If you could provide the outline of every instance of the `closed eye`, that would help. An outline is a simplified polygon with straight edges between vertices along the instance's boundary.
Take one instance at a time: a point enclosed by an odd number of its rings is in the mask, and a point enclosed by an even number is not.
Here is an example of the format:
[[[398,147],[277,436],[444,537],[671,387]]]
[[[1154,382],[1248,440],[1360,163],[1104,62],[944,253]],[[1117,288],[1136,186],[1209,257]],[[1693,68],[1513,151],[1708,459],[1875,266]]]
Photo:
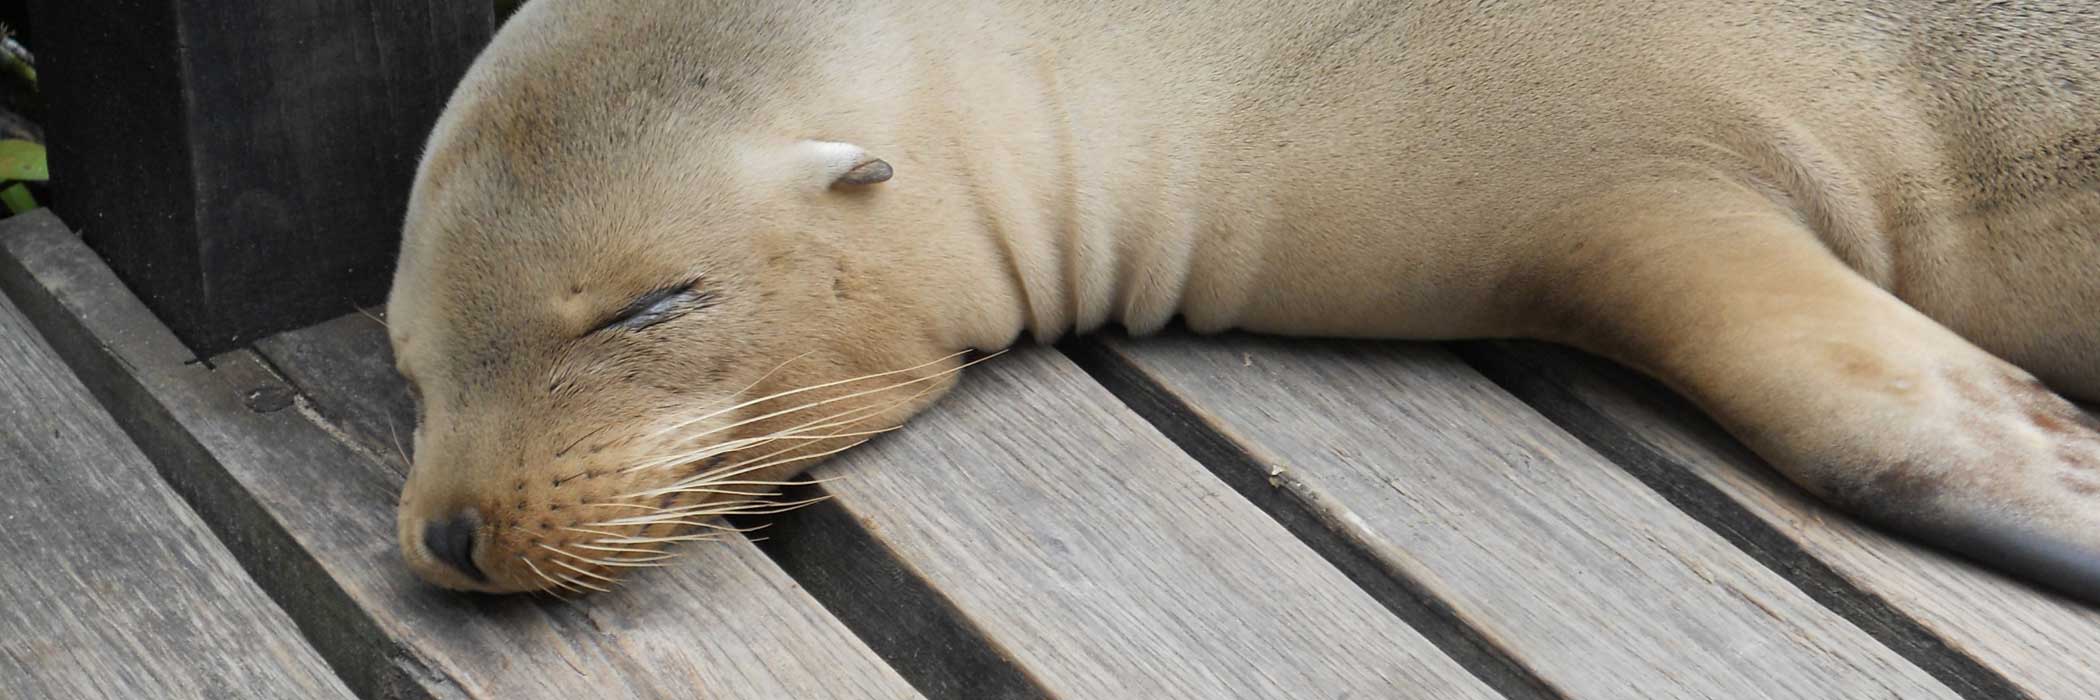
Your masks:
[[[657,289],[637,297],[612,316],[595,327],[592,333],[613,329],[636,330],[652,326],[693,311],[712,306],[715,300],[714,293],[699,289],[696,283],[685,283]]]

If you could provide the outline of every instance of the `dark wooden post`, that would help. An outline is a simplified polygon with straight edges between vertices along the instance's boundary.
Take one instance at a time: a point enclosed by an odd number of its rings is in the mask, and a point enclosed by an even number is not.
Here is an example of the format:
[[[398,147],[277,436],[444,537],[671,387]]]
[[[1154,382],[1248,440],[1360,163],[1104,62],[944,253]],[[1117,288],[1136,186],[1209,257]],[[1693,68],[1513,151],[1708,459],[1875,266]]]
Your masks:
[[[262,335],[315,322],[382,299],[389,279],[410,180],[428,130],[464,70],[492,33],[489,0],[31,0],[41,81],[47,101],[54,206],[193,350],[206,355],[239,346]]]

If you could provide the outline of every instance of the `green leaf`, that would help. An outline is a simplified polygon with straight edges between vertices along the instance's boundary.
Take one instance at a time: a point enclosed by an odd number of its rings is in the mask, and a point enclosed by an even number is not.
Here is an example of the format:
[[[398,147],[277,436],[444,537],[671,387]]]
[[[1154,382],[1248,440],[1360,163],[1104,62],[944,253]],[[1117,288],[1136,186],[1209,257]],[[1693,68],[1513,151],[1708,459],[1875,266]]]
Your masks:
[[[40,144],[26,140],[9,139],[0,141],[0,181],[24,181],[43,182],[49,179],[45,148]]]
[[[6,67],[20,78],[26,81],[32,90],[38,90],[37,73],[35,68],[17,57],[9,56]]]
[[[19,214],[36,209],[38,205],[33,195],[25,184],[17,183],[0,191],[0,203],[4,203],[8,210],[13,214]]]

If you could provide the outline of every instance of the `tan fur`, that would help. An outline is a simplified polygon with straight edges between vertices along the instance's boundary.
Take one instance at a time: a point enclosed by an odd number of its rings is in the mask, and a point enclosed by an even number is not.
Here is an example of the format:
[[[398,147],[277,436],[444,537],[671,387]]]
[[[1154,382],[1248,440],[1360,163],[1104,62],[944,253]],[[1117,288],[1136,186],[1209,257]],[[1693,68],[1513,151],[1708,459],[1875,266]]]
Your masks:
[[[2086,4],[1898,1],[1236,2],[1074,3],[1039,0],[734,2],[535,0],[501,31],[437,125],[415,189],[390,311],[402,372],[420,387],[423,416],[401,514],[403,552],[418,574],[441,585],[505,592],[592,581],[612,570],[552,552],[605,536],[563,529],[607,519],[625,494],[667,484],[691,468],[626,469],[694,446],[654,434],[670,420],[784,391],[1115,323],[1149,333],[1179,315],[1194,329],[1387,338],[1536,337],[1585,347],[1644,369],[1685,392],[1799,483],[1867,517],[2081,595],[2100,596],[2100,441],[2088,420],[2031,378],[2072,395],[2100,399],[2100,19]],[[839,434],[897,425],[952,382],[952,359],[907,373],[927,381],[806,410],[882,409]],[[588,333],[593,323],[648,291],[697,279],[713,304],[643,330]],[[480,583],[431,557],[422,529],[471,508]],[[836,186],[807,141],[852,143],[895,167],[891,181]],[[748,406],[704,422],[712,427],[881,384],[875,379]],[[794,424],[792,414],[706,437],[746,440]],[[724,496],[693,492],[652,506],[696,508]],[[751,475],[772,482],[808,466],[805,460]],[[844,436],[807,442],[801,456],[850,443]],[[654,537],[689,527],[610,528]]]

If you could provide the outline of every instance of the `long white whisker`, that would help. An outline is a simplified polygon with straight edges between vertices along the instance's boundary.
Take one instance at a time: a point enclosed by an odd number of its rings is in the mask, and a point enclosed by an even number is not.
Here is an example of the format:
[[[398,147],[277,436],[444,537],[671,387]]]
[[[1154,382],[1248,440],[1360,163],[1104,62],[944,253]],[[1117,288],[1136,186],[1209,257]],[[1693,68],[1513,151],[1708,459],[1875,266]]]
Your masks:
[[[383,327],[390,329],[390,326],[387,321],[363,307],[354,307],[359,313]]]
[[[782,362],[759,377],[736,391],[723,395],[723,397],[701,405],[701,409],[721,404],[743,395],[755,388],[766,380],[792,363],[802,360],[817,352],[817,350],[810,350]]]
[[[651,555],[658,555],[667,554],[663,550],[634,547],[616,547],[580,543],[572,545],[578,548],[613,553],[629,553]]]
[[[580,593],[567,585],[562,581],[548,574],[533,563],[530,558],[520,556],[519,559],[527,565],[529,569],[546,581],[558,587],[568,590],[573,593]],[[555,593],[556,597],[560,597],[559,593]],[[551,593],[553,589],[548,589]]]
[[[781,502],[763,502],[741,507],[737,510],[728,514],[749,516],[754,515],[773,515],[787,512],[830,500],[832,496],[826,495],[797,501]]]
[[[686,494],[700,494],[730,496],[745,499],[758,499],[776,497],[781,494],[777,491],[747,491],[726,489],[700,488],[680,489],[677,493]]]
[[[778,513],[827,500],[832,496],[827,495],[789,502],[753,500],[698,505],[662,513],[623,519],[615,524],[627,525],[680,519],[698,514],[717,515],[745,515]]]
[[[623,526],[668,524],[690,526],[731,533],[744,533],[756,528],[742,528],[683,518],[655,518],[645,519],[629,518],[595,523],[591,525],[614,527]],[[710,512],[684,514],[689,517],[697,516],[702,517],[718,515]]]
[[[830,435],[810,435],[811,432],[843,424],[848,425],[873,416],[862,416],[840,423],[844,417],[857,413],[866,413],[871,408],[886,410],[890,406],[853,408],[839,413],[813,418],[798,425],[785,427],[765,435],[734,439],[711,444],[689,452],[678,453],[633,465],[620,471],[626,473],[699,462],[713,457],[738,451],[757,448],[781,440],[810,441],[834,437]],[[680,442],[691,442],[715,433],[774,417],[769,415],[727,425],[682,438]],[[792,413],[814,407],[823,403],[818,402],[786,410],[773,415]],[[796,445],[789,445],[781,450],[793,450]],[[866,431],[870,436],[884,431]],[[885,387],[874,392],[885,391],[896,387]]]
[[[624,544],[644,545],[653,544],[667,544],[685,542],[708,542],[721,541],[726,535],[722,533],[704,533],[700,534],[677,535],[657,537],[627,537],[599,540],[600,543],[617,545]]]
[[[709,482],[706,487],[721,485],[784,487],[792,487],[813,484],[831,483],[838,481],[844,477],[831,477],[826,479],[803,481],[774,481],[752,480],[730,480]],[[706,492],[703,487],[694,487],[693,492]],[[682,489],[679,493],[685,493]]]
[[[792,408],[776,411],[711,429],[681,438],[685,441],[690,441],[755,422],[761,421],[822,406],[938,379],[957,373],[971,366],[988,360],[997,355],[991,355],[929,375],[872,389],[857,391],[852,393],[808,403]],[[697,420],[684,424],[689,425]]]
[[[651,469],[680,464],[688,464],[702,462],[708,459],[741,449],[757,448],[764,441],[732,441],[732,443],[748,442],[755,443],[748,446],[738,444],[725,450],[714,446],[690,453],[675,454],[633,467],[622,471],[632,471],[640,469]],[[765,454],[749,458],[739,464],[746,463],[755,459],[765,459],[797,449],[802,444],[791,444]],[[826,439],[822,436],[797,437],[803,441],[813,441]]]
[[[850,432],[834,432],[822,435],[813,435],[818,431],[849,426],[882,414],[894,408],[918,399],[936,388],[929,386],[903,398],[887,403],[850,409],[778,430],[768,435],[722,442],[695,451],[671,455],[623,469],[623,473],[698,462],[735,451],[762,446],[776,440],[814,440],[864,436],[871,437],[898,428],[894,427],[868,431]],[[776,451],[752,459],[764,459],[795,449],[797,445],[789,445]],[[687,442],[715,431],[708,432],[685,438]],[[968,367],[972,362],[959,367],[955,371]],[[688,477],[687,481],[707,476]],[[874,391],[886,391],[893,386]]]
[[[750,473],[802,461],[820,459],[838,454],[864,444],[867,440],[858,440],[839,447],[811,454],[784,458],[742,467],[731,471],[718,470],[681,481],[680,487],[711,487],[727,483],[731,480]]]
[[[569,575],[562,575],[561,579],[569,583],[603,593],[610,593],[610,589],[594,585]],[[567,566],[556,559],[550,563]],[[575,567],[567,567],[572,569]]]
[[[693,424],[705,421],[726,413],[768,401],[845,384],[904,373],[940,363],[967,354],[968,351],[962,351],[909,367],[827,382],[785,391],[753,399],[690,419],[663,429],[650,437],[655,438]]]
[[[827,425],[789,427],[772,434],[716,443],[693,451],[678,453],[638,463],[622,469],[621,473],[630,473],[699,462],[728,453],[760,447],[775,441],[787,440],[805,442],[843,437],[868,436],[879,434],[887,430],[863,431],[855,433],[807,434],[811,430],[832,427]],[[788,445],[780,451],[794,450],[797,445]]]
[[[391,439],[404,466],[412,466],[412,460],[409,456],[400,440],[397,429],[391,415],[385,415],[389,429]]]
[[[588,557],[569,552],[564,549],[552,547],[543,544],[539,547],[586,563],[612,567],[659,567],[664,565],[660,562],[676,557],[671,554],[661,554],[651,558],[626,558],[604,559]]]
[[[681,522],[687,518],[738,515],[763,515],[781,513],[830,499],[829,495],[789,502],[758,501],[738,502],[729,505],[709,504],[694,506],[675,512],[638,516],[601,523],[605,525],[618,526],[645,525],[672,522]]]
[[[872,436],[886,431],[880,430],[820,435],[810,434],[814,431],[829,428],[839,424],[824,422],[833,419],[868,410],[868,406],[813,419],[802,424],[781,429],[765,435],[742,438],[711,444],[693,451],[677,453],[633,465],[620,471],[626,473],[698,462],[727,453],[759,447],[778,440],[792,440],[811,441],[835,437]],[[858,422],[867,418],[861,417],[845,423]],[[794,446],[783,447],[781,451],[792,450]],[[887,405],[877,410],[887,410]],[[680,442],[691,442],[687,439]]]
[[[731,482],[734,478],[756,471],[785,465],[800,461],[825,458],[853,448],[867,441],[858,440],[836,448],[807,455],[786,458],[753,464],[748,460],[723,468],[685,479],[668,486],[619,497],[629,499],[645,499],[676,493],[688,493],[696,490],[731,485],[748,486],[765,484],[765,482],[749,481]],[[797,482],[777,482],[791,485]]]
[[[583,505],[587,508],[594,507],[616,507],[631,508],[650,511],[652,512],[666,510],[666,508],[650,505],[645,503],[623,502],[594,502]]]
[[[733,450],[722,446],[734,444],[737,450],[759,446],[777,439],[808,441],[858,437],[870,438],[899,429],[901,426],[862,431],[814,434],[815,431],[846,427],[869,419],[919,398],[932,391],[934,387],[927,387],[911,395],[889,403],[848,410],[791,427],[763,437],[722,443],[691,453],[670,456],[639,466],[643,469],[672,464],[697,462]],[[686,486],[722,476],[725,472],[798,449],[801,445],[789,445],[768,453],[748,458],[739,463],[722,466],[680,480],[675,486]],[[827,456],[838,452],[833,451],[817,456]]]
[[[617,579],[580,568],[558,559],[550,559],[550,563],[570,570],[578,574],[599,580],[611,585],[617,585],[621,582]]]

